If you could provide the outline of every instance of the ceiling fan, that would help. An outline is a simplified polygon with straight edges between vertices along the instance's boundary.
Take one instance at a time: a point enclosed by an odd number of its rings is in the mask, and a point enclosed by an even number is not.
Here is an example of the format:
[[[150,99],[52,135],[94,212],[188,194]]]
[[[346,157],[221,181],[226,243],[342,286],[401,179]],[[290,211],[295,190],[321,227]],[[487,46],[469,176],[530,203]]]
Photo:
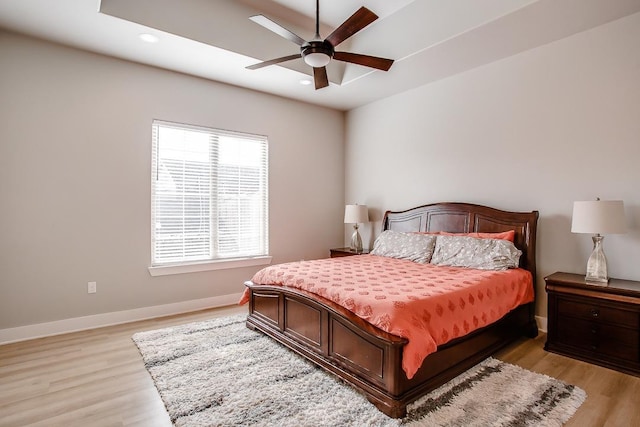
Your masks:
[[[394,61],[389,59],[347,52],[341,52],[335,51],[335,47],[376,20],[378,16],[364,6],[358,10],[329,35],[326,39],[322,40],[319,34],[319,0],[316,0],[316,22],[315,35],[312,40],[307,41],[273,21],[263,15],[256,15],[249,18],[263,27],[300,46],[300,53],[261,62],[245,68],[253,70],[303,57],[306,64],[313,67],[315,90],[327,87],[329,83],[327,75],[326,66],[332,58],[336,60],[365,66],[381,70],[388,71]]]

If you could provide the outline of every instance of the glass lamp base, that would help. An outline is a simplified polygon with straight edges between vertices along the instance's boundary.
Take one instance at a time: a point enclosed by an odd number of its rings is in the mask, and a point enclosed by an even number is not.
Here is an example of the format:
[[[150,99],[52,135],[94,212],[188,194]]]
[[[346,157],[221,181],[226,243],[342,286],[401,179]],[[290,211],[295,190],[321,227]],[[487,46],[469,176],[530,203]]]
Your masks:
[[[587,267],[587,273],[585,279],[588,282],[596,282],[600,284],[605,284],[609,282],[607,267],[607,261],[603,249],[602,240],[603,242],[604,236],[597,235],[592,237],[594,245],[593,251],[588,260]]]
[[[351,239],[350,249],[355,252],[360,253],[363,251],[362,239],[358,231],[358,226],[356,223],[354,226],[354,232]]]

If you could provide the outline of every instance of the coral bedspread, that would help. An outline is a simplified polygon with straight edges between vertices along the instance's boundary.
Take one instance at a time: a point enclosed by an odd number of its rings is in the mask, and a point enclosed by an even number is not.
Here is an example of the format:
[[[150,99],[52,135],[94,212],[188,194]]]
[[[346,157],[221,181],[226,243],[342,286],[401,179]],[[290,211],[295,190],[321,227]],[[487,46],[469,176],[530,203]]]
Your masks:
[[[403,350],[403,368],[408,378],[412,378],[426,357],[437,350],[437,346],[494,322],[519,305],[533,301],[534,293],[531,273],[523,269],[514,269],[503,271],[490,271],[456,267],[447,267],[373,255],[354,256],[287,263],[267,267],[255,274],[251,281],[256,284],[285,286],[306,290],[330,300],[344,307],[370,323],[387,332],[409,339]],[[249,293],[247,288],[239,304],[248,303]]]

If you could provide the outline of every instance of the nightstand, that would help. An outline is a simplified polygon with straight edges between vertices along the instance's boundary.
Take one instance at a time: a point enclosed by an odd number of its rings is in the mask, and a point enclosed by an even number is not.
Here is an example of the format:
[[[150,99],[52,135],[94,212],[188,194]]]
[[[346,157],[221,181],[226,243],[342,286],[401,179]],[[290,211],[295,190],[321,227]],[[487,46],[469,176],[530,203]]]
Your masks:
[[[548,301],[548,332],[545,350],[593,363],[631,374],[640,375],[640,282],[627,280],[610,279],[608,285],[587,283],[583,275],[564,273],[555,273],[545,278]]]
[[[367,254],[370,252],[368,249],[364,249],[364,250],[360,252],[356,252],[347,247],[344,248],[336,248],[330,249],[330,254],[331,258],[358,255]]]

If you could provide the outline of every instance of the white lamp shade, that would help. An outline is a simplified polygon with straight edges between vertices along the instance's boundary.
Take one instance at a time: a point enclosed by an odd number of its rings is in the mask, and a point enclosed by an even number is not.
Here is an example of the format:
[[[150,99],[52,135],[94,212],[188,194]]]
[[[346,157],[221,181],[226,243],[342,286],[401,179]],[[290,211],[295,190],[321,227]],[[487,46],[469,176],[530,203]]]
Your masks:
[[[626,229],[623,201],[619,200],[603,201],[605,200],[598,200],[596,201],[578,201],[574,202],[571,232],[576,233],[605,234],[620,234],[625,233]]]
[[[350,224],[364,223],[369,221],[368,216],[368,209],[366,205],[346,205],[345,210],[344,223],[352,223]]]

